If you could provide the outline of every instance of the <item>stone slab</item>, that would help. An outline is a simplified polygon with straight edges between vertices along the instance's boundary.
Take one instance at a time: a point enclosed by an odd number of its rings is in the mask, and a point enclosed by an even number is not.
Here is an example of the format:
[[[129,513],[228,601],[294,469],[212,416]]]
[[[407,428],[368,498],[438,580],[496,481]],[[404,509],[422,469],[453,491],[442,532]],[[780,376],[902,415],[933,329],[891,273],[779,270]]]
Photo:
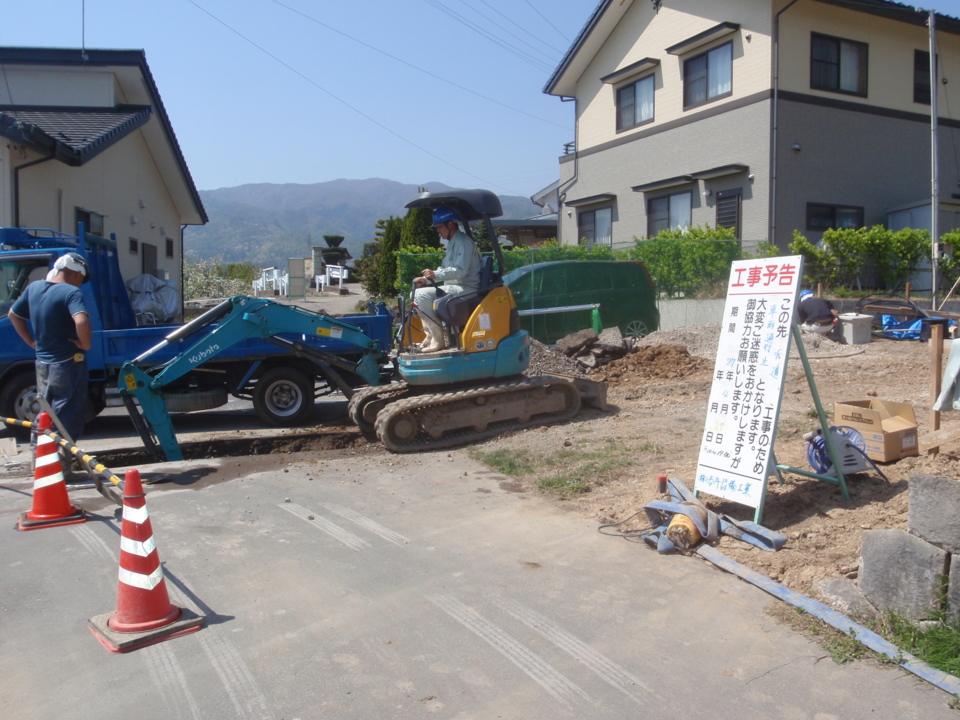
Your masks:
[[[873,616],[877,615],[877,610],[867,599],[856,583],[849,579],[840,578],[823,581],[819,586],[819,590],[830,605],[845,615],[856,617]]]
[[[912,472],[909,477],[909,486],[908,531],[918,537],[951,553],[960,553],[960,483],[956,479]]]
[[[948,554],[943,550],[905,531],[899,530],[868,530],[863,534],[858,582],[860,590],[871,603],[882,611],[889,610],[912,619],[922,619],[929,616],[937,606],[940,577],[946,573]]]
[[[960,555],[955,555],[951,556],[949,579],[947,593],[947,610],[948,616],[955,620],[960,619]]]

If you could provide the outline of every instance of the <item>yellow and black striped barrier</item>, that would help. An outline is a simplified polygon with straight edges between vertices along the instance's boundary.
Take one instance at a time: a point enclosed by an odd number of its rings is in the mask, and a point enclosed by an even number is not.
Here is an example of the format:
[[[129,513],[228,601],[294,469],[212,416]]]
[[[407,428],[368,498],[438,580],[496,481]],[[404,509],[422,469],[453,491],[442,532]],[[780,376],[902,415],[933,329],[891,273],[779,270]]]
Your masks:
[[[121,486],[122,480],[107,467],[98,461],[96,457],[71,444],[52,429],[39,430],[36,422],[27,421],[14,418],[4,418],[4,423],[9,426],[29,429],[33,433],[42,432],[53,440],[57,445],[73,455],[84,470],[91,477],[99,493],[119,506],[123,505],[122,495],[118,494],[113,488]],[[114,487],[108,487],[104,485],[104,481],[111,482]]]

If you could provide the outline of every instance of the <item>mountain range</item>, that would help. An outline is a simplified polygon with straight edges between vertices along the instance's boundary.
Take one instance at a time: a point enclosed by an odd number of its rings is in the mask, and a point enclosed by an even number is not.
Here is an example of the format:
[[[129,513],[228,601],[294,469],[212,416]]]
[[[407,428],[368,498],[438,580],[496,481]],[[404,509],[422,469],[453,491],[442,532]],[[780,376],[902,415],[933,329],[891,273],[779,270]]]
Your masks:
[[[346,247],[354,258],[360,257],[364,244],[374,240],[376,220],[406,215],[405,204],[417,196],[420,186],[381,179],[350,180],[340,179],[316,184],[250,184],[199,192],[210,221],[205,226],[188,226],[184,233],[184,252],[189,259],[220,259],[225,262],[245,262],[257,267],[285,266],[288,258],[310,258],[313,246],[326,246],[323,235],[344,235],[342,247]],[[500,196],[505,218],[521,219],[536,216],[542,210],[528,198],[520,196]],[[431,191],[451,189],[442,183],[429,183],[422,186]]]

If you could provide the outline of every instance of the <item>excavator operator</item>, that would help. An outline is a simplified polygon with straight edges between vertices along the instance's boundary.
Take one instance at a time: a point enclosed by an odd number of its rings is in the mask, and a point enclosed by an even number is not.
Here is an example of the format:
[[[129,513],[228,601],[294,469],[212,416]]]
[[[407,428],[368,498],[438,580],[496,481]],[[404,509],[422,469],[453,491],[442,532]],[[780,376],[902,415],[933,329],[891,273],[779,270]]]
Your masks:
[[[480,283],[480,257],[473,239],[460,229],[457,213],[452,208],[437,208],[433,214],[433,225],[440,235],[441,243],[446,245],[446,251],[440,266],[436,270],[424,269],[421,276],[414,278],[415,293],[414,302],[418,309],[426,338],[420,348],[420,352],[438,352],[446,347],[442,327],[434,309],[437,293],[437,285],[427,286],[428,281],[443,281],[443,292],[448,295],[456,295],[477,290]]]

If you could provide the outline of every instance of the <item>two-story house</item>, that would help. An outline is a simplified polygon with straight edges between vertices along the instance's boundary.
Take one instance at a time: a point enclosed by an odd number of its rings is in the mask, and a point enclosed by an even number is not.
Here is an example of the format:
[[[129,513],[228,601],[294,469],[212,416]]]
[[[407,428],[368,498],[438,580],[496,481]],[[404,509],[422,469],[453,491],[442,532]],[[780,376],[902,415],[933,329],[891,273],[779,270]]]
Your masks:
[[[39,227],[75,235],[80,221],[88,232],[107,237],[112,233],[117,236],[121,274],[127,279],[143,273],[169,279],[182,288],[182,227],[207,223],[207,216],[142,51],[23,48],[0,47],[0,226]]]
[[[931,198],[931,92],[927,14],[898,3],[875,0],[602,0],[545,86],[544,93],[576,101],[575,151],[560,157],[560,238],[563,243],[627,243],[669,228],[707,224],[734,227],[747,246],[768,239],[784,250],[796,229],[815,242],[827,228],[886,224],[890,212]],[[960,225],[960,19],[936,15],[939,68],[939,150],[940,231]]]

